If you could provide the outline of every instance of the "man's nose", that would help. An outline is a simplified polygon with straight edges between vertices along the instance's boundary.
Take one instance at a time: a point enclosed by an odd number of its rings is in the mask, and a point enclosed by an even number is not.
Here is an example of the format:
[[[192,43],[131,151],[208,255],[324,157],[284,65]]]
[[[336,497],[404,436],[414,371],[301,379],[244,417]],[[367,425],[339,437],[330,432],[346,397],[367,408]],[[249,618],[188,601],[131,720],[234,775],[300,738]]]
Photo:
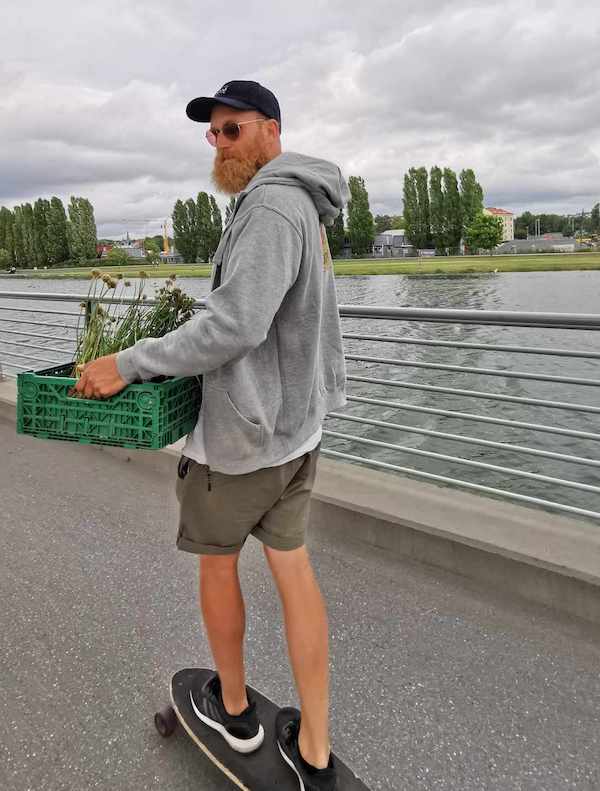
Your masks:
[[[231,143],[225,136],[221,131],[216,137],[217,148],[223,149],[230,147]]]

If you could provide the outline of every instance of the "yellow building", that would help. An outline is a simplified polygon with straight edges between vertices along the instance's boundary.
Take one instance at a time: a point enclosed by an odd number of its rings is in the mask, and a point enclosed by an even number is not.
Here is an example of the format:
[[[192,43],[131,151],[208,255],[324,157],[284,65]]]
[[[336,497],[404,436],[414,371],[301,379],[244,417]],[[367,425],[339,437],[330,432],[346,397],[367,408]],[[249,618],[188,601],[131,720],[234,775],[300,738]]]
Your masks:
[[[485,214],[495,216],[502,220],[503,226],[503,231],[502,242],[514,240],[514,217],[513,213],[503,209],[492,207],[487,207],[483,209]]]

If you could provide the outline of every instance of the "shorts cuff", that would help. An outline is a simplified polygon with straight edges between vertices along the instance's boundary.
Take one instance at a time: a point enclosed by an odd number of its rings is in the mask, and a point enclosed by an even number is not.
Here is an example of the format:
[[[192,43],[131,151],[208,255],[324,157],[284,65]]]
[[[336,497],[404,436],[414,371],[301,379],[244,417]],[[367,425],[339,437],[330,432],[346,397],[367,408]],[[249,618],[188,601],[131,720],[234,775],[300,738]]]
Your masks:
[[[178,538],[176,543],[178,549],[184,551],[195,554],[210,555],[220,555],[235,554],[241,551],[243,544],[238,545],[221,547],[214,545],[207,545],[198,543],[185,538],[182,537]]]
[[[251,535],[265,545],[271,548],[282,551],[289,551],[297,549],[305,545],[306,541],[306,537],[299,538],[295,537],[287,538],[270,535],[268,532],[256,527],[252,532]]]

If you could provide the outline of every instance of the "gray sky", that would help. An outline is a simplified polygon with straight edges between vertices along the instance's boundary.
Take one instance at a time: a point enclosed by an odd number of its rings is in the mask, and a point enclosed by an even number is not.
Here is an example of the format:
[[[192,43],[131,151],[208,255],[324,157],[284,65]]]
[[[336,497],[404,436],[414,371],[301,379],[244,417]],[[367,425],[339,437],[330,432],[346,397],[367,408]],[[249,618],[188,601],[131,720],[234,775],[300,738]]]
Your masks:
[[[187,120],[184,106],[195,96],[211,94],[231,79],[257,79],[275,92],[282,108],[283,148],[334,160],[346,175],[362,175],[367,183],[373,214],[401,212],[403,175],[410,166],[473,167],[484,189],[486,204],[520,211],[578,212],[600,200],[600,6],[596,0],[507,0],[500,2],[425,0],[398,2],[337,0],[290,3],[248,0],[206,3],[195,0],[104,0],[100,2],[19,0],[3,18],[0,33],[0,205],[10,206],[40,197],[82,195],[93,201],[100,236],[156,234],[178,198],[194,197],[200,189],[215,193],[209,178],[213,152],[204,139],[205,126]]]

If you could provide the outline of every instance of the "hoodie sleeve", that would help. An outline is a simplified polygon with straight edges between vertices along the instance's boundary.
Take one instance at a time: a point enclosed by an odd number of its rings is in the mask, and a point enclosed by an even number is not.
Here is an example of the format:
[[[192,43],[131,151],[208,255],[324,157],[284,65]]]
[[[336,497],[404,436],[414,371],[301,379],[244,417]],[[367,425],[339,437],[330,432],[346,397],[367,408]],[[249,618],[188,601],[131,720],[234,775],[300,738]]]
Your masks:
[[[275,209],[260,205],[252,208],[239,222],[243,224],[232,243],[227,262],[226,278],[222,284],[208,295],[205,309],[177,329],[160,338],[140,340],[132,347],[118,353],[116,360],[120,375],[128,383],[161,375],[199,375],[241,358],[264,341],[274,318],[287,292],[297,278],[302,254],[302,238],[293,224]]]

